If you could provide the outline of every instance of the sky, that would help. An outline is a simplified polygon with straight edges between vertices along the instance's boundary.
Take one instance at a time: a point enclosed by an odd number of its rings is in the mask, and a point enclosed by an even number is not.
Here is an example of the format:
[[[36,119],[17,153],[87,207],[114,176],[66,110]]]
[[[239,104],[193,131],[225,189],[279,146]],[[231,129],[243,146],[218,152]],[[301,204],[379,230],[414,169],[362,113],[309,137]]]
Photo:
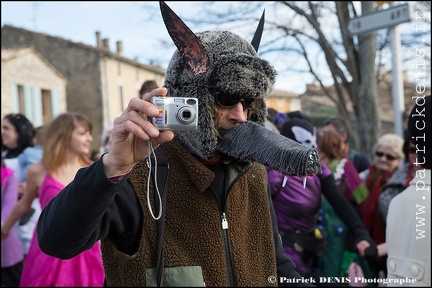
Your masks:
[[[159,13],[158,1],[145,2],[121,1],[106,1],[102,2],[86,1],[56,1],[52,2],[36,1],[1,1],[1,26],[7,24],[37,32],[46,33],[52,36],[61,37],[74,42],[80,42],[94,46],[96,42],[95,32],[100,30],[102,38],[109,38],[111,50],[115,51],[115,43],[123,40],[124,53],[126,57],[133,58],[137,57],[141,63],[153,59],[162,59],[162,63],[167,64],[169,57],[158,48],[159,39],[165,38],[169,41],[169,36],[164,27],[161,16],[158,21],[150,20],[150,14]],[[192,2],[182,2],[182,9],[175,9],[182,11],[190,11]],[[169,6],[174,9],[180,5],[173,2]],[[176,48],[172,45],[172,52]]]
[[[131,59],[137,58],[141,64],[155,64],[166,68],[171,57],[176,48],[168,34],[160,14],[158,1],[105,1],[101,2],[91,1],[1,1],[1,23],[2,27],[6,24],[57,37],[61,37],[68,40],[94,46],[96,45],[96,31],[100,31],[102,39],[109,38],[111,51],[116,51],[116,41],[123,41],[123,55]],[[276,79],[275,88],[300,94],[305,92],[306,85],[312,82],[312,77],[307,77],[303,74],[296,75],[279,73]],[[192,17],[200,10],[199,2],[185,1],[166,1],[173,11],[188,24],[187,17]],[[267,59],[279,72],[278,65],[286,65],[286,59]],[[208,27],[191,28],[195,32],[204,30]],[[218,5],[218,9],[228,3],[222,0]],[[163,46],[162,42],[170,44]]]
[[[157,1],[106,1],[102,2],[88,1],[55,1],[51,2],[39,1],[1,1],[1,23],[2,27],[6,24],[57,37],[61,37],[74,42],[79,42],[94,46],[96,45],[96,31],[101,31],[101,38],[109,38],[111,51],[116,51],[116,41],[123,41],[123,56],[133,59],[137,57],[141,64],[154,63],[166,68],[171,57],[176,48],[171,40],[160,15],[159,5]],[[298,79],[283,79],[281,74],[276,81],[274,88],[296,93],[304,93],[306,86],[304,75]],[[183,17],[193,16],[194,11],[198,8],[196,2],[188,1],[166,1],[172,10],[183,19]],[[172,44],[169,49],[162,46],[161,40]],[[219,3],[224,6],[224,1]],[[201,30],[206,30],[203,26]]]

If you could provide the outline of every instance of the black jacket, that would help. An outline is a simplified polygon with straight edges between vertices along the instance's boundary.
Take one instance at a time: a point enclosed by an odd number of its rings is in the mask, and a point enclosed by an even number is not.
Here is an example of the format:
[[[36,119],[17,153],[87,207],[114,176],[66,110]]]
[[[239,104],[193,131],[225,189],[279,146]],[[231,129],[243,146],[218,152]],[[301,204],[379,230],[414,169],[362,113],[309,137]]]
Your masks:
[[[143,220],[143,214],[134,191],[127,178],[115,183],[108,180],[105,175],[102,161],[98,160],[90,166],[79,170],[74,180],[45,207],[40,216],[37,228],[37,235],[40,248],[46,254],[63,259],[69,259],[92,247],[96,241],[103,239],[107,237],[115,244],[117,249],[128,255],[133,255],[138,248]],[[279,279],[291,279],[300,278],[299,274],[294,270],[295,264],[285,255],[279,235],[272,206],[273,235],[276,246],[277,270]],[[293,286],[314,286],[307,283],[298,283]],[[279,283],[279,286],[292,286],[292,283]]]

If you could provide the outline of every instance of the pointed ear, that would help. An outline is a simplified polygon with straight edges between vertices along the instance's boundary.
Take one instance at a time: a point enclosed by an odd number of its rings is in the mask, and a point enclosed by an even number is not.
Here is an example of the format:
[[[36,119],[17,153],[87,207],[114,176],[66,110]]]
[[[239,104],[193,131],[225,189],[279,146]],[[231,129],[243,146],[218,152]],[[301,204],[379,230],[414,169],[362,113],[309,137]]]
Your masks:
[[[265,8],[263,12],[263,13],[258,25],[251,43],[251,44],[255,49],[257,53],[260,44],[261,38],[263,32],[265,13]]]
[[[186,61],[188,65],[194,73],[196,75],[206,72],[208,67],[208,54],[203,44],[198,38],[186,25],[171,9],[164,1],[160,1],[160,7],[162,16],[169,34],[182,56]]]

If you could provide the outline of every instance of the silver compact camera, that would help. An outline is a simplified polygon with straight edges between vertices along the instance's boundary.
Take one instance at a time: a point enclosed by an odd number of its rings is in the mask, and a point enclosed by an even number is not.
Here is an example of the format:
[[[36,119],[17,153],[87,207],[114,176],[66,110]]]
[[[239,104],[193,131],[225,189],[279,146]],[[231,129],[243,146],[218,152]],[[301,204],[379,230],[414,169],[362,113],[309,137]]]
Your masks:
[[[159,116],[151,118],[151,121],[158,130],[163,131],[193,131],[198,129],[198,98],[176,97],[163,97],[155,96],[151,98],[151,102],[159,108]]]

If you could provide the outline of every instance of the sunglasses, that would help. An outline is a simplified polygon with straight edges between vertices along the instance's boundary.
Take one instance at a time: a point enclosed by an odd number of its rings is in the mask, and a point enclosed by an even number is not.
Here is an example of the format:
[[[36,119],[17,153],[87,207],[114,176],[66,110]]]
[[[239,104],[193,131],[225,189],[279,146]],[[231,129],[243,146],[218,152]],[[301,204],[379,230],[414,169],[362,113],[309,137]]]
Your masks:
[[[220,93],[222,94],[217,94],[215,97],[216,103],[225,108],[230,108],[234,107],[240,102],[242,102],[244,108],[249,109],[250,109],[254,108],[256,101],[255,102],[256,99],[248,97],[249,98],[240,98],[240,99],[232,95],[228,95],[224,94]]]
[[[393,161],[397,159],[396,157],[392,156],[392,155],[377,151],[376,153],[375,151],[375,155],[380,158],[383,156],[385,156],[385,158],[389,161]]]

